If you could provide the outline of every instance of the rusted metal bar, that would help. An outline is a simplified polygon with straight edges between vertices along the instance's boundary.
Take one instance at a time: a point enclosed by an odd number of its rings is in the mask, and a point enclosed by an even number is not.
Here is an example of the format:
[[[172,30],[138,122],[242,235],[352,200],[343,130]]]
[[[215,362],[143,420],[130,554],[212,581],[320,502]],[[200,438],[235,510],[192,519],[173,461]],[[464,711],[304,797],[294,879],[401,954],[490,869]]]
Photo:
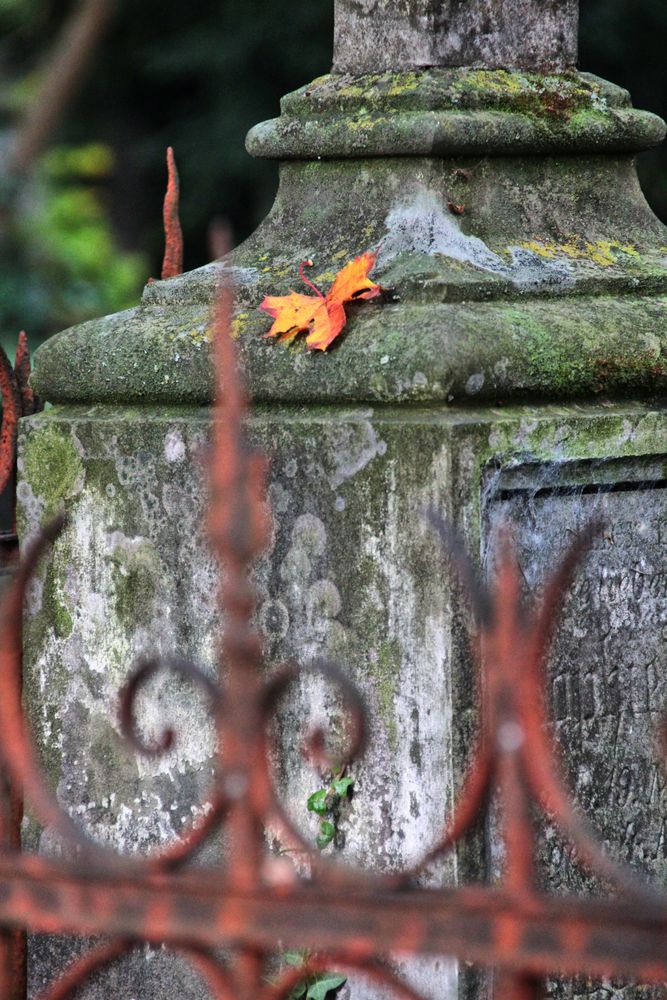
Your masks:
[[[18,422],[20,417],[34,413],[40,405],[29,383],[31,370],[28,343],[25,331],[21,331],[18,338],[14,367],[0,346],[0,392],[2,399],[2,426],[0,432],[0,579],[11,574],[18,555],[18,542],[16,532],[16,473]],[[26,989],[26,937],[22,929],[0,931],[0,996],[9,1000],[24,1000]],[[11,784],[7,770],[0,765],[0,849],[7,852],[19,852],[21,848],[21,823],[23,812],[23,804],[20,786]]]
[[[5,1000],[24,1000],[26,985],[26,945],[25,934],[22,927],[13,927],[5,925],[0,934],[0,996]],[[11,786],[4,768],[0,773],[0,850],[5,854],[18,853],[21,847],[20,838],[22,811],[22,801]]]
[[[0,395],[2,403],[2,423],[0,429],[0,496],[2,503],[0,510],[0,567],[7,568],[17,556],[17,546],[15,516],[16,499],[15,493],[18,423],[20,418],[36,412],[42,408],[29,383],[31,370],[27,337],[25,331],[20,331],[18,339],[14,365],[10,361],[4,349],[0,346]]]
[[[564,897],[514,895],[499,889],[472,887],[459,890],[354,890],[349,887],[318,892],[310,885],[240,892],[229,890],[220,871],[127,878],[80,870],[80,866],[51,859],[22,858],[0,861],[0,919],[4,925],[31,925],[36,932],[102,934],[154,942],[176,943],[188,939],[211,949],[227,945],[272,951],[293,947],[350,955],[365,961],[387,953],[458,956],[467,961],[542,975],[550,973],[604,975],[625,974],[649,983],[667,980],[667,914],[662,901],[642,907],[632,902],[582,900]]]

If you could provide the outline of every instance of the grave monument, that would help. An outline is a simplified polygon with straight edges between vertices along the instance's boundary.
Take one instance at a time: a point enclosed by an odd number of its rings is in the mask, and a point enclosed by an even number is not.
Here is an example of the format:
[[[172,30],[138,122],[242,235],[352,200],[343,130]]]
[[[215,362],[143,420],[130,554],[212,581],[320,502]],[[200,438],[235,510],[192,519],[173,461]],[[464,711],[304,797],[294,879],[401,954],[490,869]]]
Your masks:
[[[142,760],[119,741],[116,695],[137,655],[178,653],[210,667],[220,624],[215,615],[216,572],[201,527],[206,495],[201,459],[209,431],[211,306],[221,268],[233,278],[238,296],[234,331],[254,409],[250,433],[270,456],[274,542],[256,571],[268,668],[288,659],[336,658],[365,693],[374,722],[371,748],[349,771],[355,786],[328,851],[372,868],[395,871],[415,861],[436,838],[455,799],[475,728],[474,687],[466,638],[469,617],[423,514],[434,506],[451,520],[486,566],[496,524],[509,519],[516,525],[526,586],[535,589],[572,534],[597,513],[608,523],[568,602],[553,658],[550,697],[575,796],[613,852],[664,884],[667,879],[667,789],[651,735],[667,700],[664,636],[667,630],[667,417],[661,399],[667,388],[667,231],[649,209],[638,184],[634,157],[665,138],[662,120],[633,108],[625,90],[577,70],[577,0],[337,0],[334,70],[283,99],[280,117],[250,131],[249,154],[280,160],[280,184],[273,209],[258,231],[224,260],[166,282],[148,284],[138,308],[63,332],[36,352],[35,388],[52,408],[22,423],[18,494],[22,540],[63,505],[70,523],[32,589],[25,627],[26,696],[43,759],[62,800],[94,836],[133,852],[172,838],[205,808],[212,746],[203,708],[186,685],[168,678],[144,703],[143,726],[153,736],[167,717],[181,738],[166,758]],[[299,265],[312,259],[311,280],[326,290],[344,263],[375,249],[382,297],[351,307],[348,328],[328,353],[308,353],[299,338],[286,348],[269,340],[261,299],[299,287]],[[305,803],[320,782],[298,752],[304,728],[323,717],[338,736],[345,728],[336,692],[308,680],[282,709],[276,779],[296,821],[315,838],[318,828]],[[176,961],[152,954],[121,965],[86,996],[121,995],[162,996],[197,997],[199,988]],[[405,968],[407,978],[431,995],[449,999],[475,988],[475,982],[446,960]],[[545,830],[544,875],[558,886],[594,890],[558,839]],[[433,883],[482,876],[485,854],[473,842],[434,868]],[[31,987],[52,976],[69,944],[37,941],[31,949]],[[27,819],[25,842],[44,851],[56,850],[52,836]],[[586,983],[558,986],[565,995],[596,991]],[[369,991],[358,983],[348,986],[355,1000]],[[631,996],[631,987],[606,985],[616,995]],[[270,830],[268,849],[282,849]]]

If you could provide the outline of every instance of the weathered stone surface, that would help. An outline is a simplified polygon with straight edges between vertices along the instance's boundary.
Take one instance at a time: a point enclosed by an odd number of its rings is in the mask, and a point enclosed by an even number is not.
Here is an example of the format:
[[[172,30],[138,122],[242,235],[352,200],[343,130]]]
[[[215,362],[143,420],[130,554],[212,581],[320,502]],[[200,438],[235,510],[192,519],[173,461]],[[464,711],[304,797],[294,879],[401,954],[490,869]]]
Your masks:
[[[630,93],[621,87],[586,72],[550,73],[527,71],[430,67],[426,69],[354,75],[332,73],[321,77],[284,96],[279,103],[284,116],[305,118],[340,113],[362,117],[365,112],[383,113],[412,111],[479,110],[511,111],[551,118],[556,123],[577,111],[632,108]]]
[[[235,330],[249,389],[257,402],[333,400],[375,402],[501,400],[539,396],[548,400],[595,393],[637,395],[658,391],[665,383],[667,231],[650,211],[640,190],[632,158],[599,156],[437,160],[403,158],[369,161],[294,163],[282,166],[280,190],[270,218],[230,259],[239,299]],[[219,268],[212,265],[178,279],[149,285],[139,309],[77,327],[51,340],[37,351],[35,385],[43,397],[53,401],[203,403],[211,399],[209,349],[210,310]],[[357,253],[379,246],[378,280],[391,292],[384,301],[355,307],[342,341],[326,357],[308,355],[300,340],[287,350],[266,340],[267,316],[256,309],[265,294],[283,294],[296,285],[300,261],[314,259],[313,280],[326,289],[341,265]],[[451,215],[449,202],[467,206],[463,218]]]
[[[537,463],[499,474],[489,486],[490,534],[496,524],[510,520],[517,528],[520,562],[527,588],[535,594],[574,534],[596,517],[606,525],[577,577],[565,607],[556,640],[550,679],[550,691],[555,730],[578,801],[616,857],[655,876],[660,884],[667,885],[665,833],[667,826],[667,784],[656,739],[667,701],[667,681],[662,664],[667,618],[667,493],[665,487],[665,459],[650,460],[561,464]],[[590,891],[597,883],[573,864],[573,853],[551,829],[548,835],[547,870],[556,890]]]
[[[630,541],[637,531],[649,540],[662,530],[662,504],[648,484],[663,474],[667,421],[659,408],[619,405],[458,410],[405,408],[273,407],[256,411],[250,430],[272,459],[270,496],[275,528],[271,549],[258,566],[259,614],[269,668],[294,655],[303,662],[322,653],[336,657],[366,693],[375,733],[369,754],[352,766],[355,794],[341,817],[339,844],[329,850],[371,867],[394,870],[419,856],[436,836],[449,810],[473,740],[473,686],[465,637],[469,616],[455,589],[444,584],[443,563],[422,515],[433,504],[458,524],[472,552],[488,543],[489,527],[502,513],[517,517],[529,582],[539,581],[564,533],[579,526],[597,502],[607,506],[620,556],[597,551],[570,601],[553,663],[553,699],[578,798],[618,854],[663,879],[661,783],[655,777],[656,799],[640,804],[626,775],[657,774],[650,763],[650,719],[660,703],[661,683],[648,687],[667,604],[660,588],[663,571],[655,541]],[[124,850],[143,851],[174,836],[205,800],[212,748],[201,703],[189,688],[166,678],[142,704],[142,727],[155,736],[164,720],[174,721],[183,738],[167,759],[140,760],[117,737],[116,694],[137,655],[148,652],[183,653],[212,670],[218,622],[214,602],[215,571],[200,529],[205,497],[197,458],[210,432],[207,410],[100,408],[54,409],[24,422],[21,447],[20,528],[25,540],[43,518],[66,502],[71,522],[32,589],[26,625],[26,686],[37,738],[47,770],[63,802],[93,835]],[[276,779],[294,818],[313,837],[316,831],[304,803],[318,782],[299,754],[299,740],[309,722],[321,718],[340,734],[343,720],[335,692],[309,681],[282,707],[278,729],[281,751]],[[112,984],[126,990],[138,982],[147,996],[166,996],[176,975],[182,997],[200,997],[196,981],[175,961],[140,957],[83,993],[87,1000],[104,996]],[[456,997],[456,970],[450,964],[406,970],[432,996]],[[437,870],[436,881],[480,874],[480,859],[470,843]],[[39,944],[31,967],[35,986],[61,966],[65,947]],[[30,821],[25,834],[28,846],[54,851],[53,838]],[[597,716],[586,716],[586,694],[590,674],[601,680]],[[634,483],[633,488],[592,498],[590,486]],[[571,870],[559,864],[555,846],[551,871],[560,886]],[[620,708],[618,730],[606,707],[616,691]],[[638,601],[653,632],[644,639]],[[579,657],[575,672],[570,665],[574,643]],[[620,657],[629,634],[631,655]]]
[[[125,959],[97,972],[92,980],[76,994],[86,1000],[109,1000],[117,998],[148,1000],[164,1000],[171,997],[202,1000],[210,996],[201,978],[174,953],[166,949],[152,949],[147,947],[138,949]],[[41,935],[30,938],[28,949],[28,997],[33,998],[52,983],[55,970],[60,969],[98,942],[69,939]]]
[[[117,692],[138,655],[177,653],[213,670],[219,623],[216,613],[216,572],[202,533],[205,499],[198,459],[210,429],[208,413],[99,411],[48,412],[24,427],[21,455],[21,533],[26,539],[44,516],[66,501],[69,525],[32,589],[26,632],[26,691],[45,765],[63,803],[95,837],[129,852],[144,851],[176,835],[201,810],[211,772],[212,742],[200,701],[187,686],[167,676],[144,701],[142,728],[152,738],[171,720],[182,738],[169,758],[140,760],[118,740]],[[259,619],[270,667],[294,657],[305,663],[320,654],[337,658],[364,691],[375,717],[374,736],[365,761],[354,762],[355,794],[340,822],[340,851],[369,867],[393,870],[414,860],[438,832],[452,797],[452,717],[464,678],[453,677],[445,638],[450,617],[446,594],[439,588],[440,559],[421,517],[429,502],[444,502],[447,458],[437,429],[425,424],[377,423],[367,410],[304,416],[294,410],[254,416],[253,435],[269,453],[272,469],[269,496],[276,526],[271,550],[258,567]],[[345,724],[335,692],[314,681],[303,681],[280,711],[279,783],[296,822],[314,839],[318,829],[306,808],[307,797],[319,786],[320,778],[305,765],[299,747],[309,725],[320,719],[339,737]],[[58,964],[49,953],[36,948],[32,977],[43,978]],[[454,970],[439,963],[422,969],[425,982],[455,981]],[[42,850],[53,850],[49,833],[29,824],[26,843]],[[419,470],[400,459],[408,439],[413,454],[423,454]],[[456,866],[450,859],[438,868],[437,878],[452,877]],[[415,518],[418,541],[401,530],[409,518]],[[60,475],[44,477],[45,455]],[[183,987],[182,997],[199,995]],[[269,845],[280,847],[269,831]]]
[[[667,684],[664,668],[664,640],[667,627],[667,522],[666,463],[664,454],[659,458],[558,464],[534,463],[491,474],[487,483],[488,545],[498,523],[513,522],[519,545],[519,559],[527,590],[535,595],[576,532],[598,517],[606,525],[578,574],[565,606],[552,654],[548,680],[551,711],[563,768],[578,806],[597,832],[601,849],[638,871],[649,874],[655,885],[667,887],[667,789],[659,737],[667,703]],[[577,852],[557,828],[543,818],[542,876],[555,891],[597,895],[609,889],[577,864]],[[550,995],[568,998],[612,992],[615,998],[660,997],[661,989],[634,989],[621,982],[596,983],[585,979],[551,984]]]
[[[579,0],[414,0],[336,0],[334,71],[355,74],[432,66],[468,66],[548,69],[573,67],[577,59]]]
[[[408,72],[389,72],[352,77],[334,74],[320,78],[282,99],[280,118],[255,125],[245,141],[251,155],[280,160],[388,156],[504,155],[591,152],[624,152],[644,149],[663,141],[666,127],[655,115],[633,109],[627,92],[591,75],[578,73],[550,74],[501,70],[432,69]]]
[[[559,123],[545,117],[531,118],[521,113],[467,112],[419,112],[380,117],[365,116],[362,120],[337,119],[326,125],[317,120],[281,119],[256,126],[248,137],[248,150],[253,155],[276,160],[361,157],[421,156],[530,155],[537,153],[563,153],[636,152],[660,144],[664,138],[664,126],[661,119],[650,113],[623,108],[612,115],[602,112],[580,112]]]

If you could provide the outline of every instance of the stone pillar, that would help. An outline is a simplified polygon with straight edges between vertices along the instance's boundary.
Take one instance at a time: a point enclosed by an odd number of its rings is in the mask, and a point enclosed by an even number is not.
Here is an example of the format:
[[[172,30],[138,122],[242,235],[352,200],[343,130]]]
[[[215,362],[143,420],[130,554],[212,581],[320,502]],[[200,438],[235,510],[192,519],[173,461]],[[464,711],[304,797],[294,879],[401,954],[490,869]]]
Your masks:
[[[336,14],[334,72],[355,74],[434,67],[468,66],[494,68],[518,68],[547,71],[561,71],[575,66],[577,58],[578,0],[414,0],[400,4],[393,0],[335,0]]]
[[[210,308],[221,267],[231,270],[239,292],[235,333],[255,409],[250,431],[270,456],[275,541],[257,571],[268,669],[293,655],[304,662],[322,653],[339,659],[365,693],[373,719],[373,739],[366,757],[352,764],[355,793],[340,819],[338,843],[326,849],[367,866],[394,871],[415,861],[437,837],[457,793],[475,727],[474,689],[465,634],[469,620],[422,515],[433,504],[453,521],[484,565],[498,518],[517,521],[526,578],[535,587],[572,532],[596,510],[612,525],[582,576],[556,645],[550,692],[576,798],[618,854],[665,882],[664,839],[667,793],[653,756],[652,722],[665,705],[661,643],[667,620],[664,563],[667,415],[657,399],[667,391],[667,231],[649,210],[637,183],[634,156],[665,138],[661,120],[633,108],[625,90],[573,70],[575,5],[545,0],[435,4],[404,0],[399,24],[386,0],[370,5],[339,0],[336,71],[283,98],[281,118],[256,126],[247,139],[251,154],[281,160],[280,187],[270,217],[225,261],[147,288],[138,308],[63,332],[38,350],[34,386],[54,408],[23,423],[19,493],[23,538],[63,502],[70,513],[69,525],[32,592],[25,635],[27,690],[39,744],[63,801],[97,836],[133,851],[176,835],[206,794],[211,747],[188,690],[168,683],[146,705],[145,727],[153,733],[160,712],[169,712],[184,736],[172,758],[143,761],[118,742],[114,708],[117,690],[140,652],[175,652],[211,666],[215,649],[214,572],[200,529],[203,495],[198,459],[207,437],[212,384],[209,357]],[[299,340],[286,350],[269,341],[261,300],[297,287],[299,263],[312,258],[311,279],[326,290],[343,263],[376,248],[384,298],[352,307],[346,331],[329,354],[308,354]],[[314,839],[317,829],[304,804],[319,783],[299,754],[299,736],[307,722],[324,716],[338,733],[344,726],[335,692],[306,681],[283,710],[277,781],[294,817]],[[451,960],[419,965],[395,959],[428,995],[451,1000],[471,984]],[[484,867],[479,844],[467,842],[431,873],[435,883],[480,877]],[[118,971],[113,989],[150,995],[174,993],[173,970],[150,992],[159,960]],[[545,845],[546,876],[553,884],[585,885],[556,836]],[[43,946],[33,949],[33,983],[54,970],[61,957]],[[28,824],[27,841],[50,850],[50,834]],[[359,42],[363,17],[375,32],[372,52]],[[488,6],[485,50],[472,30]],[[178,995],[196,997],[196,987],[182,980]],[[368,996],[364,984],[353,983],[353,1000]],[[391,33],[376,19],[388,13]]]

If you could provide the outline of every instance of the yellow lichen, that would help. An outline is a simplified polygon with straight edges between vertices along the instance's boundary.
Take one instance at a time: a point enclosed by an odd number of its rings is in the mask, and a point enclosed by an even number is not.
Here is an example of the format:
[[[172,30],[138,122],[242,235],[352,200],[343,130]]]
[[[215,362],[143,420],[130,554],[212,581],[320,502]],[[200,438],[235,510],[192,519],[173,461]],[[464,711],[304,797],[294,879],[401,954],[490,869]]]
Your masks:
[[[611,243],[603,241],[599,241],[596,243],[587,243],[586,248],[590,259],[601,266],[606,267],[612,266],[616,261]]]
[[[609,241],[600,240],[595,243],[586,244],[589,251],[590,259],[602,266],[610,266],[615,263],[619,252],[640,260],[640,255],[634,246],[624,246],[620,242],[615,240]]]
[[[617,248],[626,255],[636,259],[641,259],[641,255],[635,246],[629,245],[622,245]]]
[[[547,259],[554,259],[557,255],[559,248],[558,246],[552,243],[543,243],[535,241],[525,241],[520,244],[521,247],[529,250],[541,257]]]
[[[318,285],[326,283],[333,283],[336,277],[336,273],[330,270],[317,275],[314,279],[314,283]]]
[[[419,88],[421,80],[421,75],[414,72],[403,74],[397,78],[391,87],[387,91],[387,95],[391,97],[399,96],[406,92],[413,91]]]
[[[348,126],[349,130],[353,132],[368,131],[372,130],[380,123],[381,119],[369,119],[365,120],[361,120],[349,121]]]
[[[190,330],[188,336],[190,340],[195,346],[199,346],[212,340],[212,329],[208,327],[202,326]]]
[[[490,91],[503,96],[513,96],[534,89],[533,85],[523,75],[503,70],[476,70],[465,74],[458,85],[463,90],[470,88]]]
[[[365,92],[364,88],[358,85],[348,85],[348,86],[341,88],[339,92],[340,96],[345,97],[358,97],[362,96]]]
[[[239,314],[233,318],[230,333],[233,340],[238,340],[243,330],[245,323],[249,317],[249,313],[245,312]]]
[[[530,250],[544,259],[553,259],[562,254],[573,260],[588,260],[602,267],[610,267],[617,263],[618,255],[622,254],[632,259],[641,260],[641,256],[636,247],[632,245],[625,245],[616,240],[600,240],[592,242],[576,236],[570,238],[569,242],[559,243],[544,241],[526,241],[519,244],[524,248]]]

